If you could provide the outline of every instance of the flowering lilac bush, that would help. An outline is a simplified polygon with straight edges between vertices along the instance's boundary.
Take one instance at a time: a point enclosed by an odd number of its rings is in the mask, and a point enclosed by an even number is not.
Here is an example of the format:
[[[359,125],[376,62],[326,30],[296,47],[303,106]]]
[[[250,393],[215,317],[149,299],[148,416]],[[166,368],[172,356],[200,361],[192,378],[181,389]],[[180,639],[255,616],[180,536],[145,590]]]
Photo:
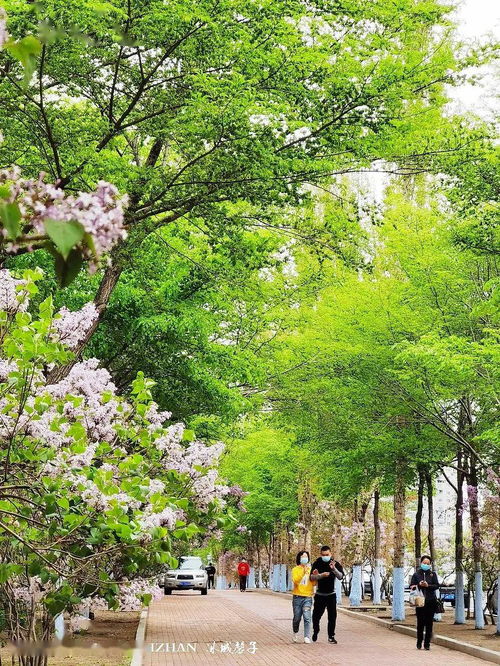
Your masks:
[[[28,637],[30,618],[43,616],[39,638],[49,636],[54,616],[64,610],[77,613],[80,604],[98,600],[112,608],[132,609],[154,597],[157,568],[173,565],[172,540],[191,538],[218,517],[227,500],[237,491],[219,482],[216,467],[224,445],[205,446],[180,424],[166,423],[171,414],[159,411],[151,396],[152,382],[139,375],[132,385],[129,399],[118,395],[110,374],[94,358],[76,363],[64,379],[54,384],[47,384],[46,369],[68,362],[73,348],[97,314],[91,303],[78,312],[72,313],[65,309],[55,314],[50,297],[41,303],[36,314],[30,314],[30,298],[36,294],[41,271],[27,271],[16,277],[6,270],[0,270],[0,435],[2,442],[0,497],[0,584],[7,617],[26,617],[26,623],[16,627],[18,637]]]
[[[49,249],[56,257],[56,269],[60,267],[59,276],[64,284],[62,269],[78,269],[83,258],[89,260],[90,271],[97,269],[99,258],[120,240],[126,237],[124,226],[124,208],[127,202],[127,196],[120,196],[114,185],[101,181],[93,193],[81,192],[76,196],[68,195],[54,184],[44,182],[45,174],[41,173],[37,179],[23,179],[19,167],[0,170],[0,219],[2,223],[1,238],[6,252],[14,254],[42,247]]]

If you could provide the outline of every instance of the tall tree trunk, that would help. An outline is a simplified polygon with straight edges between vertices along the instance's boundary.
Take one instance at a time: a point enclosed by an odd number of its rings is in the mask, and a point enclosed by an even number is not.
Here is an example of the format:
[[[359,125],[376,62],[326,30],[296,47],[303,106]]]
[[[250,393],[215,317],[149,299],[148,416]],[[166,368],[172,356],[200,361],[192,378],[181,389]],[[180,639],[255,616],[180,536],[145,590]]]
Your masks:
[[[273,590],[274,578],[274,536],[272,532],[269,537],[269,555],[268,568],[269,566],[268,573],[268,587]]]
[[[256,580],[256,585],[259,589],[263,587],[262,582],[262,574],[261,555],[261,551],[259,543],[257,541],[257,558],[258,582],[258,586]]]
[[[496,636],[500,636],[500,571],[497,576],[496,598],[497,602],[496,617],[497,615],[496,624]]]
[[[349,597],[351,606],[358,607],[361,605],[363,583],[362,578],[363,548],[366,512],[369,504],[369,498],[361,497],[355,500],[355,518],[357,527],[354,558],[352,570],[352,577],[351,588]]]
[[[428,536],[429,554],[431,558],[433,570],[435,567],[435,550],[434,527],[434,513],[433,490],[433,482],[431,473],[427,471],[425,475],[427,490],[428,516]]]
[[[404,465],[399,459],[396,463],[396,474],[394,498],[394,515],[395,519],[394,542],[393,577],[393,592],[392,615],[393,620],[401,621],[405,619],[404,594],[405,585],[404,568],[405,543],[404,538],[405,516],[405,488]]]
[[[334,531],[333,549],[332,553],[337,561],[342,562],[343,556],[341,522],[341,517],[336,520]],[[343,584],[345,585],[345,579],[342,581],[335,579],[335,588],[337,599],[337,606],[343,606],[343,595],[344,591]],[[340,511],[339,509],[336,515],[341,516]]]
[[[469,472],[468,485],[467,489],[470,514],[474,567],[474,605],[475,629],[483,629],[485,625],[484,621],[483,606],[483,593],[481,557],[482,551],[482,541],[480,525],[480,518],[478,496],[477,462],[472,456],[469,463]]]
[[[380,502],[380,495],[378,487],[374,492],[373,520],[374,522],[374,560],[373,583],[373,595],[372,600],[373,604],[381,604],[381,562],[380,555],[381,545],[380,510],[379,504]]]
[[[75,350],[75,360],[64,366],[56,368],[48,375],[48,383],[56,383],[68,375],[71,369],[78,360],[95,332],[106,310],[113,291],[117,284],[121,274],[131,260],[125,255],[133,246],[137,247],[140,242],[149,232],[154,230],[156,226],[150,227],[146,225],[140,228],[134,225],[136,212],[142,196],[143,186],[147,183],[143,177],[142,181],[137,182],[135,190],[130,196],[126,216],[127,229],[132,230],[128,241],[123,241],[117,244],[111,253],[112,261],[111,265],[106,268],[94,300],[95,305],[98,312],[98,318],[93,324]],[[164,140],[156,138],[153,142],[144,163],[146,167],[154,168],[160,156]],[[161,223],[165,224],[174,221],[192,209],[196,202],[192,200],[184,210],[172,211],[168,219],[164,217]]]
[[[418,469],[418,475],[419,479],[418,483],[417,510],[415,518],[414,531],[415,562],[415,568],[418,569],[420,562],[420,558],[422,554],[422,541],[421,528],[423,509],[423,500],[425,480],[423,469]]]
[[[106,310],[113,291],[117,284],[123,269],[121,265],[115,264],[111,264],[105,271],[94,301],[98,314],[98,318],[93,323],[84,337],[77,346],[74,351],[75,357],[73,361],[63,366],[56,367],[47,375],[47,381],[50,385],[56,383],[68,375],[74,365],[80,359],[83,352],[97,328]]]
[[[463,533],[463,514],[464,506],[463,489],[464,475],[462,470],[464,462],[461,447],[459,446],[457,452],[457,472],[456,476],[457,486],[456,485],[457,493],[455,509],[455,617],[454,624],[465,624],[465,613],[464,592],[465,594],[463,559],[464,552]]]
[[[311,553],[311,534],[313,510],[313,497],[311,487],[310,480],[307,476],[301,489],[299,494],[300,520],[303,526],[302,531],[302,541],[299,545],[299,547]]]

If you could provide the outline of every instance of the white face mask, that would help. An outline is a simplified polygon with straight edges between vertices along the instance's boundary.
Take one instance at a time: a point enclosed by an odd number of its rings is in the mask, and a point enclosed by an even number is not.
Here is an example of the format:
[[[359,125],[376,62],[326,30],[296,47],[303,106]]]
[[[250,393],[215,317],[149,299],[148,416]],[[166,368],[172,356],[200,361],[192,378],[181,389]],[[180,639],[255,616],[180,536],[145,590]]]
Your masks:
[[[308,564],[309,560],[307,557],[301,557],[300,559],[300,563],[304,565],[307,564]]]

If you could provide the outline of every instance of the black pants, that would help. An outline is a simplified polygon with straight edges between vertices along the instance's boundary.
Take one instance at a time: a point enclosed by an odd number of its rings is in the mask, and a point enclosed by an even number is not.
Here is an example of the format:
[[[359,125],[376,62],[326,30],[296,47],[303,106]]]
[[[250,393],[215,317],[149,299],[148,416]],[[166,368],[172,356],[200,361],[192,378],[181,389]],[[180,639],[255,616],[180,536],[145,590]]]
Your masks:
[[[320,621],[324,613],[325,609],[327,609],[328,621],[328,638],[334,637],[335,633],[337,613],[336,602],[336,595],[335,593],[331,595],[323,596],[315,594],[313,611],[312,615],[313,631],[314,634],[318,634],[320,629]]]
[[[239,576],[240,582],[240,589],[241,591],[245,591],[246,590],[247,580],[247,576],[245,575],[241,575]]]
[[[421,645],[423,641],[424,646],[429,646],[431,641],[434,616],[436,609],[436,604],[435,600],[431,599],[430,600],[426,600],[424,606],[416,608],[417,622],[417,643]],[[424,628],[425,630],[425,641],[424,638]]]
[[[208,589],[212,588],[213,590],[215,586],[214,583],[214,575],[208,575]]]

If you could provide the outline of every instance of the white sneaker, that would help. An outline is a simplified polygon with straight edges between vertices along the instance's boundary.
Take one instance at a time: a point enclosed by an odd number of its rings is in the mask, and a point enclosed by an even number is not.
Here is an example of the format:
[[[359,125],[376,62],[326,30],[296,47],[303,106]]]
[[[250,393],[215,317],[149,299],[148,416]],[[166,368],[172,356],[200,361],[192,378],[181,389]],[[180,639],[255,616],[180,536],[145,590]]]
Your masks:
[[[304,643],[309,644],[311,643],[311,639],[308,637],[304,637]]]
[[[294,633],[293,636],[293,641],[294,643],[298,643],[299,639],[299,635],[298,633]]]

